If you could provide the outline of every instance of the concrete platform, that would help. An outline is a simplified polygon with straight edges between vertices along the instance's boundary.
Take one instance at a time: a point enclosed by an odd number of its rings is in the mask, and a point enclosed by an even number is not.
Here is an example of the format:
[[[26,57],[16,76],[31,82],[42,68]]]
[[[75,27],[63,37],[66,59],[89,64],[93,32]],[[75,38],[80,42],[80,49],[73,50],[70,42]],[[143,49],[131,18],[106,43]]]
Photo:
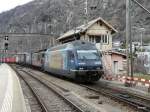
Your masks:
[[[16,73],[12,70],[13,69],[6,64],[1,64],[0,67],[0,112],[27,112],[26,109],[24,98],[21,87],[19,80],[16,74]]]

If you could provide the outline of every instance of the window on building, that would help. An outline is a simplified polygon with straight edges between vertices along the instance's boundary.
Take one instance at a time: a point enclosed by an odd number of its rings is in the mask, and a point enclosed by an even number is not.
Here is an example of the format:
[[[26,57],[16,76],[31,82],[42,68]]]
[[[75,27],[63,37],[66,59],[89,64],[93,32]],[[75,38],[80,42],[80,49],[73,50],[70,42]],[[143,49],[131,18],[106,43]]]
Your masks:
[[[106,34],[104,39],[106,40],[103,42],[108,43],[107,40],[107,36]]]
[[[95,43],[95,37],[93,37],[92,40],[93,43]]]
[[[86,37],[84,36],[83,40],[86,40]]]
[[[100,36],[96,35],[90,35],[89,37],[89,41],[95,43],[101,43],[108,44],[109,42],[109,35],[98,35]]]
[[[95,43],[95,36],[91,35],[89,37],[89,41]]]
[[[5,50],[8,50],[8,43],[6,43],[4,44]]]
[[[101,35],[102,38],[101,43],[104,43],[104,35]]]
[[[108,44],[108,36],[106,35],[102,35],[102,41],[104,44]]]
[[[107,42],[109,45],[109,35],[107,33]]]
[[[89,40],[91,43],[92,41],[92,37],[90,35]]]
[[[5,36],[5,40],[8,40],[8,36]]]
[[[96,43],[100,43],[101,41],[101,36],[95,36]]]
[[[102,22],[99,23],[101,27],[103,24]]]

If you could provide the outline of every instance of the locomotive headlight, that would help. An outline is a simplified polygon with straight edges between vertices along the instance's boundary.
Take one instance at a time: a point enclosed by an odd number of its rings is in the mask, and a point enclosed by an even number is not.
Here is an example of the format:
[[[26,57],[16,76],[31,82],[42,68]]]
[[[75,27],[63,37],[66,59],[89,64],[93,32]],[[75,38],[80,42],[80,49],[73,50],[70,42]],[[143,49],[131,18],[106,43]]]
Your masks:
[[[85,65],[87,63],[77,63],[80,65]]]
[[[99,70],[102,68],[98,67],[95,69]]]
[[[79,70],[83,70],[85,68],[79,68]]]
[[[101,63],[102,62],[99,61],[95,62],[95,64],[100,65]]]

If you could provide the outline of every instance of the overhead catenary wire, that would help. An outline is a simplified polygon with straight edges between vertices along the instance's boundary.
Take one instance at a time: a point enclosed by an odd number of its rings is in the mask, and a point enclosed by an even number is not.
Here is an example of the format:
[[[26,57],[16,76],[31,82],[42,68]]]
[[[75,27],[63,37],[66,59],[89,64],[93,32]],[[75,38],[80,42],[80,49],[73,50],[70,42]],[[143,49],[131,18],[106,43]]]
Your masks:
[[[141,4],[136,0],[132,0],[132,1],[142,8],[144,10],[150,15],[150,11]]]
[[[135,3],[141,8],[145,11],[150,15],[150,11],[147,9],[141,4],[136,0],[130,0],[126,0],[126,42],[127,56],[127,75],[129,75],[129,69],[130,67],[131,69],[131,77],[133,77],[133,59],[132,48],[132,44],[131,29],[131,20],[130,7],[131,1],[133,1]],[[131,55],[130,56],[131,66],[129,67],[129,53],[128,49],[129,51],[128,46],[128,41],[130,44],[130,51]]]

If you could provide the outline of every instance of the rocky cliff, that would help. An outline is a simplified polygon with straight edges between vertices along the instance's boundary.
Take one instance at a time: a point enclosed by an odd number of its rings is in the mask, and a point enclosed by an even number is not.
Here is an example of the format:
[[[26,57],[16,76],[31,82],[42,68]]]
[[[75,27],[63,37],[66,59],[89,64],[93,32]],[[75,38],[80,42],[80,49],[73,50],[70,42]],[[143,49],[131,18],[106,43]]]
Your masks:
[[[50,34],[56,37],[70,29],[74,28],[79,25],[84,23],[86,16],[85,18],[84,9],[85,6],[84,1],[86,0],[36,0],[21,6],[16,7],[16,8],[6,12],[1,13],[0,16],[0,32],[3,33],[5,32],[10,33],[43,33]],[[120,38],[118,39],[124,40],[125,36],[125,0],[88,0],[88,20],[95,18],[100,16],[106,20],[111,24],[118,30],[118,34],[114,35],[115,38]],[[131,8],[132,16],[132,26],[134,29],[132,30],[134,38],[139,38],[140,33],[139,28],[146,28],[145,29],[144,36],[145,40],[150,39],[150,35],[149,37],[150,31],[150,15],[145,12],[135,4],[133,2],[132,5],[132,10]],[[150,10],[150,1],[148,0],[136,0],[138,1],[143,5]],[[134,28],[136,27],[140,27],[138,28]]]

